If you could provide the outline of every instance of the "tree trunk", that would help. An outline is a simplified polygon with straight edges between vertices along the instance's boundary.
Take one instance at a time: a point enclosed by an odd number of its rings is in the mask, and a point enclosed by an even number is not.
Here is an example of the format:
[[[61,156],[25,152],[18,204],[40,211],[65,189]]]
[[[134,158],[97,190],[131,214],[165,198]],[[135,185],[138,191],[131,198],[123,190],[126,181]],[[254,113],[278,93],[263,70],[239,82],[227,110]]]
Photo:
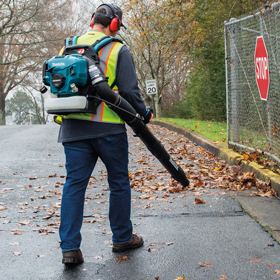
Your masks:
[[[158,98],[160,97],[156,96],[155,99],[155,109],[156,113],[155,116],[156,118],[160,118],[162,116],[162,112],[161,99]]]
[[[4,92],[2,92],[2,89],[0,84],[0,125],[4,125],[6,124],[5,117],[5,99]]]

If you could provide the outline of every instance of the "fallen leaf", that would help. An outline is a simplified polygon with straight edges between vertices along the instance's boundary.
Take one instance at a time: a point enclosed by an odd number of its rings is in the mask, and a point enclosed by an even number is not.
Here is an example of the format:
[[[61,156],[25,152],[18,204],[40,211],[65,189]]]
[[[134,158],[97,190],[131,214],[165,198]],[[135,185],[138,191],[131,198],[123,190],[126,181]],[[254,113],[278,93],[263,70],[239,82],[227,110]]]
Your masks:
[[[243,155],[242,155],[245,160],[248,160],[249,156],[248,155],[244,153]]]
[[[10,247],[11,246],[19,245],[19,242],[15,242],[13,243],[9,243]]]
[[[11,232],[11,235],[22,235],[22,232],[17,230],[15,230]]]
[[[25,220],[23,221],[19,220],[19,224],[22,225],[26,225],[30,223],[30,221],[29,220]]]
[[[146,194],[141,195],[139,198],[142,199],[149,199],[150,197],[150,195]]]
[[[277,274],[280,274],[280,270],[275,270],[276,275]]]
[[[102,255],[100,256],[95,256],[92,258],[97,259],[101,259],[105,256]]]
[[[183,277],[176,277],[176,279],[174,280],[185,280],[185,276],[183,274]]]
[[[130,258],[126,256],[125,256],[122,255],[117,257],[113,260],[115,260],[119,263],[118,264],[123,261],[127,261],[131,259]]]
[[[253,259],[249,261],[252,263],[259,263],[263,260],[257,259]]]
[[[274,264],[267,264],[266,266],[270,267],[274,267]]]
[[[95,223],[97,221],[95,220],[83,220],[84,223]]]
[[[38,257],[42,258],[46,256],[44,255],[37,255],[37,257]]]
[[[195,203],[198,204],[204,204],[205,202],[205,200],[201,199],[195,198]]]
[[[197,264],[201,267],[210,267],[214,266],[214,263],[200,262]]]
[[[216,276],[221,280],[227,280],[228,278],[228,276],[224,275],[219,275],[221,276]]]
[[[170,188],[169,193],[174,193],[179,192],[182,190],[180,189],[175,187],[171,189]]]
[[[2,206],[0,206],[0,211],[3,210],[8,209],[6,207]]]
[[[17,256],[21,255],[22,253],[18,251],[14,251],[13,254]]]

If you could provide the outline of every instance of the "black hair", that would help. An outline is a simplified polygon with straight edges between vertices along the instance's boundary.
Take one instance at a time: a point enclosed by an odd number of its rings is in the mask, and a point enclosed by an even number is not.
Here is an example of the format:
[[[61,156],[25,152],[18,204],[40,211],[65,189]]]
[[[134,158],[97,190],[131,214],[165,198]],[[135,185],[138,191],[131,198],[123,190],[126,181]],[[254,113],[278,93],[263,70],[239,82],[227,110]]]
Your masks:
[[[111,19],[105,16],[100,15],[98,14],[99,15],[94,15],[94,24],[100,24],[104,26],[105,28],[110,25],[111,21]],[[95,12],[102,13],[105,15],[106,15],[106,9],[101,7]]]

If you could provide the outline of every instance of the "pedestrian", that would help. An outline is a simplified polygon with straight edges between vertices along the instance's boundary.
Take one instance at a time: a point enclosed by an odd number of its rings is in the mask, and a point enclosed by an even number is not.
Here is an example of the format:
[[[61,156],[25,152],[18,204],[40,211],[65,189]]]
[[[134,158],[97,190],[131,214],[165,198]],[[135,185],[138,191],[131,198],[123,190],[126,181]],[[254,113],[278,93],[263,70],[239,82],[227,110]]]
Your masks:
[[[85,194],[89,179],[99,157],[106,166],[110,192],[109,213],[109,219],[112,232],[113,252],[121,252],[140,247],[144,244],[142,237],[133,233],[132,223],[130,219],[131,205],[131,191],[128,172],[128,146],[126,130],[124,121],[103,102],[98,106],[96,114],[84,113],[71,114],[64,117],[59,132],[58,141],[63,143],[66,160],[66,168],[67,174],[62,196],[61,209],[61,219],[59,231],[61,242],[60,246],[62,250],[62,264],[78,264],[83,263],[83,256],[80,249],[81,239],[81,232]],[[140,116],[144,117],[145,124],[152,119],[152,112],[146,108],[138,86],[135,68],[132,56],[127,47],[120,42],[111,42],[99,51],[100,65],[105,74],[109,78],[108,82],[112,89],[116,91],[132,105]],[[116,36],[121,26],[125,27],[122,22],[122,10],[114,4],[101,4],[92,16],[91,23],[92,30],[79,37],[76,43],[91,45],[104,36]]]

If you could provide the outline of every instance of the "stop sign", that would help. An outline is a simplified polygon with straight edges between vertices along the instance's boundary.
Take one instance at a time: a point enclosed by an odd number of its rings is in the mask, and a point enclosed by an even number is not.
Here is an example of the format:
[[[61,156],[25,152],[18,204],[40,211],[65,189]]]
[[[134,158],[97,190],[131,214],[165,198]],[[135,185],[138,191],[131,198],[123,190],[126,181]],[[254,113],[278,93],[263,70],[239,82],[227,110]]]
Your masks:
[[[262,36],[258,37],[257,37],[256,43],[255,54],[255,64],[256,80],[260,94],[261,99],[266,101],[268,96],[269,80],[268,57],[267,52],[264,41]]]

